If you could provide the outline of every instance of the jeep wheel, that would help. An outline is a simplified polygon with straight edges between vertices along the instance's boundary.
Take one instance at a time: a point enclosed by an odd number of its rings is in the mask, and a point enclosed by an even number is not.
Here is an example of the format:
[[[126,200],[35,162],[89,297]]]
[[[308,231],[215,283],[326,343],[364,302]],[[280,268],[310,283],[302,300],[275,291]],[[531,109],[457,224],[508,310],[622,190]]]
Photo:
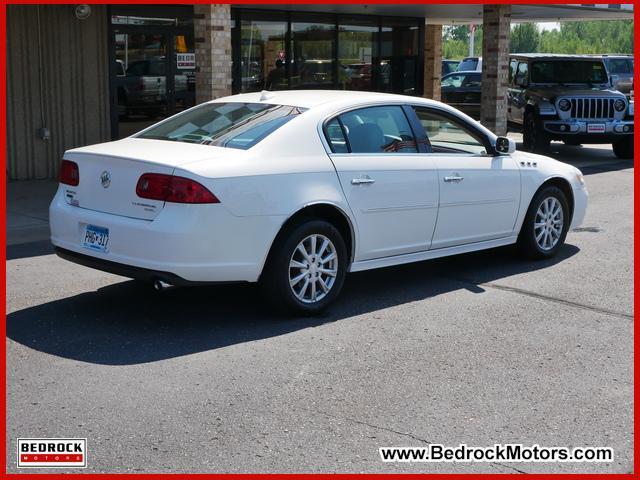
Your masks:
[[[617,158],[624,159],[633,159],[634,151],[633,140],[633,136],[630,136],[613,144],[613,151]]]
[[[546,132],[543,129],[534,112],[528,112],[525,116],[524,122],[523,135],[524,150],[532,152],[536,152],[543,153],[549,150],[550,143],[550,139]]]

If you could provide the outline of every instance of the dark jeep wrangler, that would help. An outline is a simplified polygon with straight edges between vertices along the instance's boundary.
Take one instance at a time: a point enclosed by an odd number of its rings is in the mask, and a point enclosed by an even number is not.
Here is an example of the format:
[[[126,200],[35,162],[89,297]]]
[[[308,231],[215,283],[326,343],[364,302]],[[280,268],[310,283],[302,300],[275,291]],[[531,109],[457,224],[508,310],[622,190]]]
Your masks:
[[[620,158],[633,158],[634,104],[623,94],[613,89],[610,76],[602,59],[585,55],[512,54],[510,58],[510,84],[508,92],[508,119],[510,130],[523,131],[523,141],[525,150],[543,152],[548,149],[551,140],[560,140],[569,145],[578,145],[584,143],[611,143],[616,156]]]

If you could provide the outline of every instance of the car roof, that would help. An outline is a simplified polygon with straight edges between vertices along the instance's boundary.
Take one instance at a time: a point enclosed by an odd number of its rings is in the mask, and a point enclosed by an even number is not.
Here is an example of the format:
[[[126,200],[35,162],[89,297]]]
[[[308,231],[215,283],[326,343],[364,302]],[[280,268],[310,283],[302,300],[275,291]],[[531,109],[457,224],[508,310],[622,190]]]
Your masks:
[[[537,59],[541,59],[558,60],[565,59],[588,60],[592,60],[602,58],[602,55],[578,54],[561,54],[539,53],[511,53],[510,57],[522,58]]]
[[[246,93],[216,99],[211,102],[237,102],[274,104],[295,106],[303,108],[312,108],[321,105],[332,103],[348,105],[369,102],[389,102],[423,104],[438,103],[419,97],[374,92],[329,90],[283,90],[281,91],[269,91]]]
[[[445,75],[446,76],[448,76],[458,74],[468,74],[481,75],[481,72],[477,70],[464,70],[462,71],[457,71],[451,72]]]

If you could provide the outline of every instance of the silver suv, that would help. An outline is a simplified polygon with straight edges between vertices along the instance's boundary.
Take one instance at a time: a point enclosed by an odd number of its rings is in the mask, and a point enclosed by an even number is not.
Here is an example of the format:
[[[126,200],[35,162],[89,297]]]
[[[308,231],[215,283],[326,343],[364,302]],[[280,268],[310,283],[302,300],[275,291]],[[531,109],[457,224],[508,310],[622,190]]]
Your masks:
[[[628,96],[633,89],[634,83],[634,59],[633,55],[601,55],[604,61],[612,80],[613,86],[618,90]]]
[[[559,140],[571,145],[586,143],[611,143],[616,156],[620,158],[633,158],[634,103],[622,93],[613,89],[610,77],[602,57],[581,55],[522,54],[512,54],[510,60],[510,84],[508,92],[508,121],[511,130],[523,131],[523,141],[525,150],[543,152],[547,150],[552,140]]]

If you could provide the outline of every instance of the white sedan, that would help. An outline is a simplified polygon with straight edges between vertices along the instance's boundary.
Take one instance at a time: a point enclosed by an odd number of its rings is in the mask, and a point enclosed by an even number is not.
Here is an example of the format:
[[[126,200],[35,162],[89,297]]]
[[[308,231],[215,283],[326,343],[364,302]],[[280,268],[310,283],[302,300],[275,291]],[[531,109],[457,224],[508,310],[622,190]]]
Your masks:
[[[50,207],[51,239],[60,257],[94,268],[153,283],[157,287],[222,282],[259,282],[268,300],[291,311],[315,313],[334,301],[342,288],[346,273],[442,257],[517,243],[528,257],[543,258],[553,257],[562,246],[569,229],[578,226],[584,218],[588,197],[580,170],[547,157],[516,151],[513,140],[497,136],[469,117],[443,103],[414,97],[374,93],[329,91],[283,91],[235,95],[204,103],[156,124],[126,139],[66,151],[62,160],[59,189]]]

